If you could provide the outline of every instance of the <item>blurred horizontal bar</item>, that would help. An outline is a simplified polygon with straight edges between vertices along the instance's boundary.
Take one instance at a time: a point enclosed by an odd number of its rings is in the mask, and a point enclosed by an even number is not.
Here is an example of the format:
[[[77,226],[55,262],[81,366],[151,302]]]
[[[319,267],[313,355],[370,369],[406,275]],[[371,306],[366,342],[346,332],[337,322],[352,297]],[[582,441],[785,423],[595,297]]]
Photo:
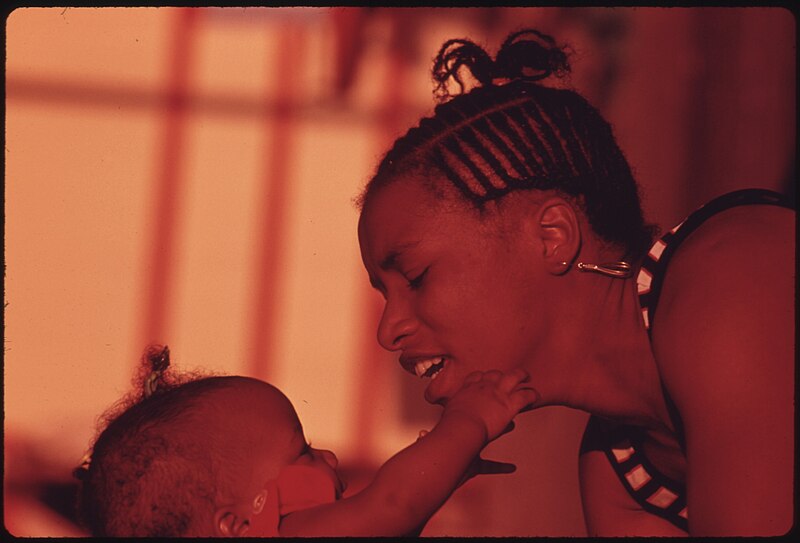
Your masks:
[[[68,80],[26,78],[11,75],[6,78],[6,97],[9,102],[14,100],[33,102],[82,105],[112,108],[124,107],[169,110],[175,102],[176,97],[157,89],[127,85],[96,82],[87,83]],[[398,113],[418,116],[421,112],[419,106],[397,104],[391,107],[355,107],[345,101],[332,98],[325,100],[299,102],[293,106],[293,117],[311,117],[324,122],[340,122],[345,117],[348,122],[373,123],[396,118]],[[197,114],[230,117],[272,116],[281,113],[282,107],[279,99],[268,100],[263,97],[231,94],[202,94],[192,93],[182,98],[183,107]]]

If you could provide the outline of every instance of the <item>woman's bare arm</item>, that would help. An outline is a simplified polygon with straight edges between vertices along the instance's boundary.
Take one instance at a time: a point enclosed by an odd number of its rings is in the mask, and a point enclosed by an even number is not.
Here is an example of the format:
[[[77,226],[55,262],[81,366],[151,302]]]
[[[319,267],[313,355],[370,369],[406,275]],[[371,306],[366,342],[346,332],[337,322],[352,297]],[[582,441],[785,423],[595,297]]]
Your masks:
[[[684,420],[687,445],[687,484],[690,535],[771,535],[784,533],[791,528],[793,507],[794,317],[794,212],[771,206],[746,206],[732,209],[712,218],[688,238],[670,263],[654,330],[654,348],[663,380]]]

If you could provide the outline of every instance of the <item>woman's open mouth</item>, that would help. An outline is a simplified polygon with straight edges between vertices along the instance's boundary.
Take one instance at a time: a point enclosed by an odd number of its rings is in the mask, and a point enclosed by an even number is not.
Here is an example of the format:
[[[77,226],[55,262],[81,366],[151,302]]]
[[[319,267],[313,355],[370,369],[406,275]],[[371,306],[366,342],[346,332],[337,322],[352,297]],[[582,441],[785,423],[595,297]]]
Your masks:
[[[450,396],[453,391],[449,390],[454,386],[453,377],[457,377],[457,368],[451,368],[453,360],[448,356],[439,354],[435,355],[406,353],[400,356],[400,362],[404,369],[422,379],[427,378],[431,379],[425,391],[425,399],[430,403],[440,403]],[[456,371],[455,375],[448,375]],[[445,376],[440,378],[441,373]]]
[[[439,372],[444,369],[445,365],[445,357],[434,357],[415,362],[414,371],[417,376],[421,378],[428,378],[435,379]]]

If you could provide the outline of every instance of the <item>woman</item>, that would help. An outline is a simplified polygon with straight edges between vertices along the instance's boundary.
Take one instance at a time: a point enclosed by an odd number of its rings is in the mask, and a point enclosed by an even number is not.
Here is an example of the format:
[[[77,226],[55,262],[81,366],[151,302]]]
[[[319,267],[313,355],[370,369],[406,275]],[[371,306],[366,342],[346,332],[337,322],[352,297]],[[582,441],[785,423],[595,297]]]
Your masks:
[[[428,402],[445,404],[472,370],[526,368],[540,396],[537,406],[564,405],[591,413],[581,449],[579,480],[589,535],[760,535],[785,533],[792,524],[793,443],[794,213],[778,194],[764,190],[740,191],[713,201],[653,245],[653,229],[644,223],[635,181],[606,121],[578,93],[543,86],[539,80],[568,71],[567,57],[549,36],[527,29],[509,36],[494,59],[468,40],[446,41],[434,63],[434,77],[445,100],[451,78],[462,90],[393,144],[360,199],[359,245],[371,283],[386,299],[377,339],[384,348],[398,352],[404,370],[432,379],[424,394]],[[481,85],[466,93],[461,76],[465,67]]]

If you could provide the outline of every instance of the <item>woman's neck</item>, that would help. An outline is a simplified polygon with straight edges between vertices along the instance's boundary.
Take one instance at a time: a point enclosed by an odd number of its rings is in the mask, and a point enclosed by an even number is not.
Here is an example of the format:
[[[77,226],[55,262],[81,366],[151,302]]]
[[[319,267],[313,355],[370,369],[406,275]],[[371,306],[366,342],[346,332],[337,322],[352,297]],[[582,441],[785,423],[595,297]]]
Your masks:
[[[531,379],[546,404],[567,406],[619,421],[656,429],[665,427],[668,416],[663,399],[660,379],[647,332],[642,321],[635,280],[612,278],[593,273],[583,273],[575,271],[562,278],[570,283],[561,285],[557,303],[551,305],[555,312],[546,344],[539,350],[529,364]]]

